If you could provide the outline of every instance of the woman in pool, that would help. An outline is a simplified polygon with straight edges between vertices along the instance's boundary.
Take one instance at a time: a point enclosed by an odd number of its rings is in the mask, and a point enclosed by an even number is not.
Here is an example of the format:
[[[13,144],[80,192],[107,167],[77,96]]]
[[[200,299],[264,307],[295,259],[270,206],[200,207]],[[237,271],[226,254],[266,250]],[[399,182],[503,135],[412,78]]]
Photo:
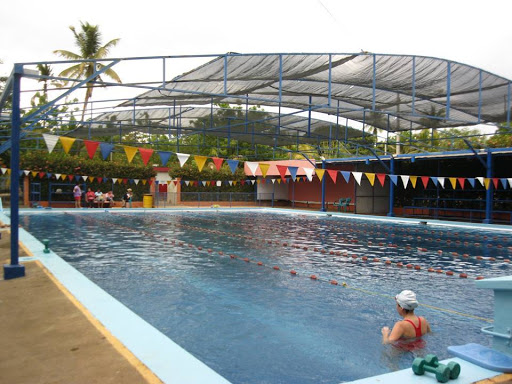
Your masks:
[[[416,316],[413,311],[418,305],[415,293],[409,290],[404,290],[395,297],[397,313],[404,319],[396,322],[392,330],[387,327],[382,327],[382,343],[387,345],[391,343],[399,347],[408,346],[406,349],[414,348],[415,349],[424,347],[424,342],[420,337],[431,331],[430,325],[424,317]]]

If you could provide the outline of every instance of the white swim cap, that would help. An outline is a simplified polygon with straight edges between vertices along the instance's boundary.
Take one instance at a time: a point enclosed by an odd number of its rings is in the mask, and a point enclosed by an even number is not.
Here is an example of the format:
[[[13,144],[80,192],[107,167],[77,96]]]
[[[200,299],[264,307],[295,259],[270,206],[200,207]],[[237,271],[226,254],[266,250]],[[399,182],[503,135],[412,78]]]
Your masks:
[[[404,290],[394,298],[400,307],[406,310],[411,310],[415,309],[418,305],[418,302],[416,298],[416,294],[412,291],[409,290]]]

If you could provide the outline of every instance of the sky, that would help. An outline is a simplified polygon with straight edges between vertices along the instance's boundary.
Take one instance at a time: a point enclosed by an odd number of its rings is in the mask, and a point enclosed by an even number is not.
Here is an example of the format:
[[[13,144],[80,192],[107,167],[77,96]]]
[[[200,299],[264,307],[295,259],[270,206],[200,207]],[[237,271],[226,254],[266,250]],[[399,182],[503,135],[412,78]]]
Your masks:
[[[495,0],[480,1],[469,0],[389,1],[351,0],[260,0],[256,1],[232,0],[170,0],[144,1],[90,0],[83,2],[56,0],[48,1],[34,0],[14,1],[3,1],[0,34],[0,75],[10,74],[14,62],[58,60],[52,52],[57,49],[76,51],[69,26],[79,26],[80,21],[100,26],[105,43],[114,38],[121,38],[119,45],[112,50],[111,57],[130,57],[167,55],[239,53],[304,52],[337,53],[350,53],[364,51],[392,54],[410,54],[439,57],[469,64],[508,78],[512,80],[512,52],[509,48],[512,40],[511,1]]]

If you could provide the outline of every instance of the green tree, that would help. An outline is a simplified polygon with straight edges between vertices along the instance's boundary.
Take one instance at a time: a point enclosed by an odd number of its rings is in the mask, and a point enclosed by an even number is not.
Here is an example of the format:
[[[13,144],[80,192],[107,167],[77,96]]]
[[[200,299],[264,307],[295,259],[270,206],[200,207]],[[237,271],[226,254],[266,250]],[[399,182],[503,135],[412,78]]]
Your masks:
[[[75,45],[81,50],[79,54],[64,50],[55,50],[54,53],[67,59],[74,60],[86,60],[90,59],[95,60],[106,58],[109,53],[110,49],[116,46],[120,39],[114,39],[102,46],[101,34],[99,30],[99,26],[81,22],[81,30],[78,34],[74,26],[69,27],[73,33],[75,38]],[[60,73],[60,76],[77,79],[84,79],[93,75],[96,71],[104,68],[104,65],[95,61],[85,61],[73,65]],[[96,76],[94,79],[86,84],[86,91],[82,116],[83,122],[88,102],[92,95],[95,81],[102,81],[101,76]],[[116,72],[111,69],[107,69],[104,74],[120,84],[121,80]]]

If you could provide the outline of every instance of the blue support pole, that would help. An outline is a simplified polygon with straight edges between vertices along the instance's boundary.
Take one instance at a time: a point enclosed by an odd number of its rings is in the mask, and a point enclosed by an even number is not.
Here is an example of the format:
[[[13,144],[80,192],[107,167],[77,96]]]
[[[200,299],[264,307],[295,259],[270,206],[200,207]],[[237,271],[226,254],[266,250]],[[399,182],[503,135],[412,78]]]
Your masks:
[[[10,190],[11,198],[11,235],[10,239],[11,245],[11,259],[9,264],[4,264],[4,279],[6,280],[25,276],[25,267],[19,264],[19,249],[18,245],[19,241],[19,154],[20,144],[20,131],[21,127],[20,104],[20,84],[23,71],[23,65],[15,64],[13,76],[12,101],[12,129],[11,138],[12,142],[11,147],[11,186]]]
[[[326,211],[325,204],[325,197],[326,181],[326,177],[324,172],[324,176],[322,179],[321,201],[321,211],[324,212]],[[322,162],[322,169],[326,170],[326,163],[323,159]]]
[[[389,199],[389,210],[387,216],[392,217],[394,217],[393,209],[394,203],[394,184],[390,179]],[[390,175],[394,175],[395,174],[394,165],[394,159],[391,155],[389,169]]]
[[[493,189],[493,185],[492,180],[490,180],[488,189],[486,191],[486,201],[485,218],[483,223],[488,224],[492,223],[492,214],[493,194],[494,190]],[[486,176],[488,179],[492,179],[492,152],[488,150],[487,155],[487,165]]]

